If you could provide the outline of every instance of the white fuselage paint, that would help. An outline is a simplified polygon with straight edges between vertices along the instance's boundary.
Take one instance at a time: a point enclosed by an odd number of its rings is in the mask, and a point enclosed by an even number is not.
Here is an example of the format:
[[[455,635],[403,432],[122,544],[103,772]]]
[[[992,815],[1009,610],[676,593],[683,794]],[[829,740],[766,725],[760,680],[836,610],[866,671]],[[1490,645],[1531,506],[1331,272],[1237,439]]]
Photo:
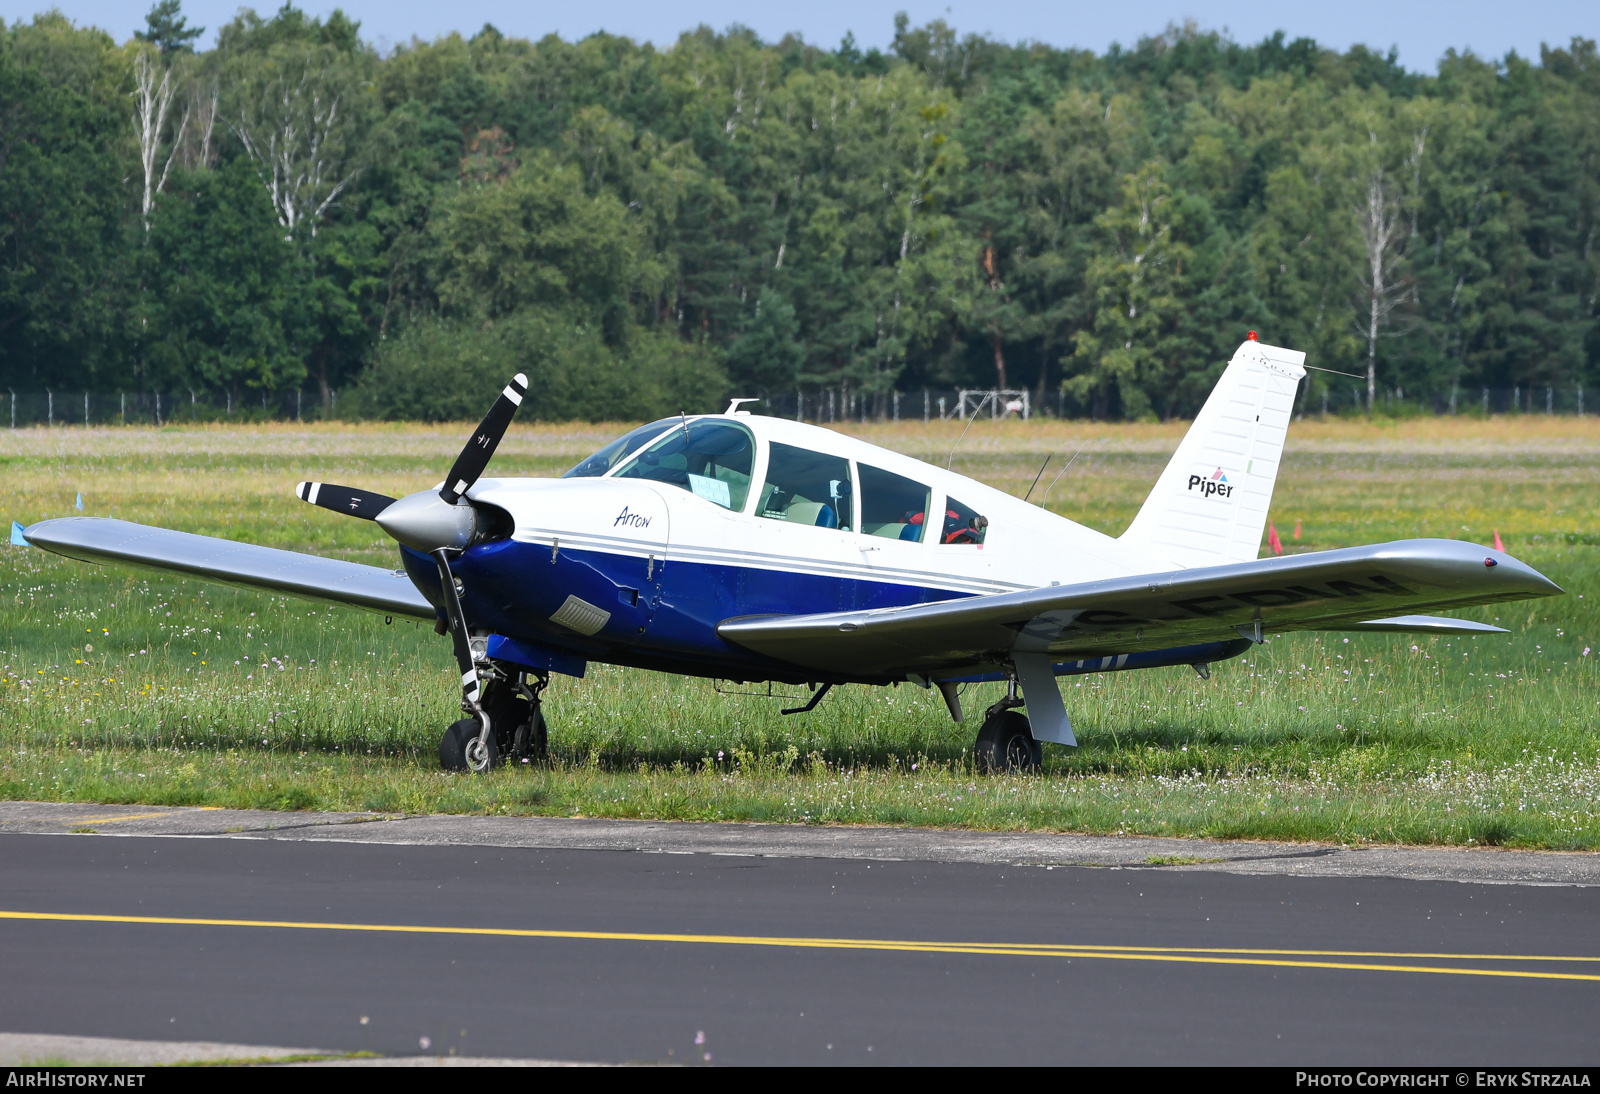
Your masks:
[[[752,430],[757,442],[751,489],[741,511],[732,511],[674,486],[629,478],[482,478],[469,493],[471,500],[504,508],[515,520],[514,540],[561,550],[587,550],[665,562],[693,562],[894,583],[971,594],[984,594],[1173,570],[1173,563],[966,477],[827,429],[777,418],[740,414],[729,417]],[[765,477],[769,443],[773,441],[848,458],[926,484],[932,491],[928,532],[920,543],[762,518],[754,513]],[[954,497],[989,520],[985,544],[938,543],[947,497]]]

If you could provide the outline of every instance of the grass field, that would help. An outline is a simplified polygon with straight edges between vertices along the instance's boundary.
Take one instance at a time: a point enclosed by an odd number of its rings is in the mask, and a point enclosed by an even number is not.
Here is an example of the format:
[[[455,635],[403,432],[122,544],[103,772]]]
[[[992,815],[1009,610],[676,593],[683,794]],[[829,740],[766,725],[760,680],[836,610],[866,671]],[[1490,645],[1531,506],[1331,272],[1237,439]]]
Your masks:
[[[917,688],[840,690],[809,717],[781,718],[773,701],[717,694],[708,683],[595,666],[582,682],[558,676],[548,695],[553,762],[474,777],[439,773],[434,749],[458,701],[448,643],[423,625],[133,571],[88,567],[29,548],[0,548],[0,798],[238,806],[936,825],[1304,839],[1600,848],[1600,687],[1595,684],[1600,535],[1594,492],[1600,465],[1600,422],[1536,416],[1487,420],[1295,423],[1272,515],[1291,551],[1428,535],[1488,542],[1497,527],[1509,549],[1566,587],[1568,596],[1468,614],[1512,628],[1509,639],[1281,636],[1200,681],[1187,668],[1067,679],[1063,689],[1082,747],[1048,747],[1042,776],[976,778],[968,763],[973,725],[953,726],[936,697]],[[438,481],[469,427],[340,426],[0,431],[0,518],[27,522],[71,512],[79,490],[87,512],[388,565],[394,553],[377,527],[311,508],[292,497],[293,483],[308,476],[400,494]],[[1048,493],[1048,508],[1114,534],[1128,523],[1185,427],[978,422],[956,452],[955,468],[1020,496],[1047,454],[1056,454],[1035,501],[1074,450],[1082,453]],[[621,426],[515,426],[496,456],[492,473],[555,474],[622,430]],[[941,463],[960,432],[957,422],[849,427],[874,442]],[[997,686],[984,686],[965,705],[982,709]]]

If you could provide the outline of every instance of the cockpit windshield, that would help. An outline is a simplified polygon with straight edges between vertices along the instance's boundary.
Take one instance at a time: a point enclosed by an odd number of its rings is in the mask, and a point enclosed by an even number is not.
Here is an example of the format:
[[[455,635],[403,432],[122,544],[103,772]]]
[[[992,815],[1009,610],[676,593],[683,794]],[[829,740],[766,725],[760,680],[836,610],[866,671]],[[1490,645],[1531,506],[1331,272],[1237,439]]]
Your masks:
[[[676,426],[635,457],[617,473],[616,478],[639,478],[678,486],[727,509],[742,511],[748,494],[754,454],[754,437],[745,426],[719,418],[703,418],[690,423],[668,423]]]
[[[680,422],[678,418],[660,420],[637,428],[608,444],[564,473],[561,477],[599,477],[604,475],[651,440],[655,438],[671,426]]]

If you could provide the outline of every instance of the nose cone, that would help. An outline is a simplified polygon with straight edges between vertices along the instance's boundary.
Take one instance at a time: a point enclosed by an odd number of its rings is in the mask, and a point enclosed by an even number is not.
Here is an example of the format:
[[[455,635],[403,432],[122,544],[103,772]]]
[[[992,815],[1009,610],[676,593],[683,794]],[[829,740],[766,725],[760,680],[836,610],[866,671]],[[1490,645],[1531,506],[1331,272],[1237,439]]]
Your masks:
[[[390,535],[401,543],[423,552],[432,552],[443,548],[462,549],[470,543],[476,530],[476,514],[474,508],[464,500],[454,505],[446,503],[437,492],[429,490],[412,494],[389,505],[374,520]]]

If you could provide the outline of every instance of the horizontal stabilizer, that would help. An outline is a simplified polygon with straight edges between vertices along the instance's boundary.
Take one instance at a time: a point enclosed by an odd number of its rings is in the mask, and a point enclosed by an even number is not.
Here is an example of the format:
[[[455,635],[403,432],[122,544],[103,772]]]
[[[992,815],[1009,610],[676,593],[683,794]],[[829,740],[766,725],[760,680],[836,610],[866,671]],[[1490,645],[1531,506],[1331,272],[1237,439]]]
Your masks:
[[[436,609],[421,595],[404,572],[105,518],[67,517],[37,522],[24,530],[25,537],[36,547],[82,561],[121,564],[177,572],[205,580],[272,591],[310,599],[330,601],[377,612],[434,620]]]
[[[1509,633],[1506,629],[1472,621],[1444,617],[1421,615],[1408,615],[1362,621],[1344,626],[1321,628],[1327,630],[1343,630],[1353,632],[1371,631],[1391,633],[1413,633],[1455,635],[1504,634]]]

